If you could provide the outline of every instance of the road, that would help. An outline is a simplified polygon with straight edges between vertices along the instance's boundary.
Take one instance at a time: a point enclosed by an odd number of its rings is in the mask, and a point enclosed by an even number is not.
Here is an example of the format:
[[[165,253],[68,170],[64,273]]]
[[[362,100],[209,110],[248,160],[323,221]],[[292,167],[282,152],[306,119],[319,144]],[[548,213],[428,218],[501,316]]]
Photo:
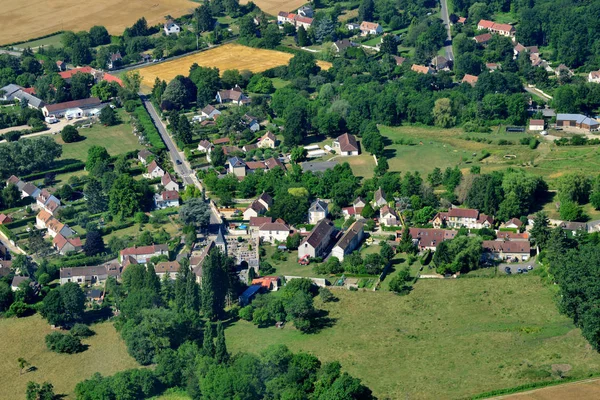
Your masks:
[[[58,121],[60,122],[53,124],[47,124],[48,130],[43,131],[25,135],[20,138],[29,138],[51,134],[55,134],[60,133],[65,126],[74,124],[81,120],[68,120],[63,118]],[[30,128],[26,125],[23,126],[8,128],[1,130],[0,134],[6,133],[15,130],[20,130]],[[84,135],[85,131],[82,127],[79,132]],[[0,140],[0,143],[4,143],[7,141],[6,140]]]
[[[201,190],[203,189],[202,185],[196,176],[195,172],[192,170],[183,153],[179,152],[173,140],[169,134],[165,125],[151,101],[144,95],[140,92],[140,96],[154,123],[168,149],[173,166],[176,174],[180,176],[185,185],[193,185],[197,187]],[[211,213],[210,217],[211,231],[215,231],[215,225],[217,230],[222,221],[215,206],[211,203]]]
[[[22,53],[17,51],[4,50],[0,50],[0,54],[6,54],[17,57],[20,57]]]
[[[450,26],[449,14],[447,4],[447,0],[440,0],[441,8],[441,16],[447,31],[447,39],[444,47],[446,55],[446,59],[450,61],[454,61],[454,57],[452,45],[451,24]]]
[[[518,274],[518,273],[517,269],[520,268],[526,271],[528,266],[532,266],[534,268],[536,267],[535,260],[534,261],[533,259],[525,262],[515,263],[503,263],[499,265],[498,266],[498,272],[502,274],[506,274],[505,268],[507,267],[511,269],[511,274]]]

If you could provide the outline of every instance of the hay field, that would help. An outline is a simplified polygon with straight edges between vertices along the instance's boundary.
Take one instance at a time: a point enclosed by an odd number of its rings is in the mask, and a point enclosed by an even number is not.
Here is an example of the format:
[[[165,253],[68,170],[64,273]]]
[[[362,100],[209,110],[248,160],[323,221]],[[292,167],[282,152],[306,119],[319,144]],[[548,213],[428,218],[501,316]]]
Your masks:
[[[291,12],[297,10],[301,6],[305,4],[309,4],[308,0],[253,0],[256,5],[264,12],[271,15],[276,16],[280,11],[284,11]],[[240,4],[247,4],[249,0],[240,0]]]
[[[140,74],[143,76],[142,87],[147,90],[153,87],[156,76],[168,82],[178,75],[188,75],[190,66],[195,63],[201,66],[208,67],[217,67],[221,73],[226,70],[235,69],[240,70],[249,70],[253,72],[261,72],[274,67],[287,64],[293,56],[292,54],[271,50],[251,48],[237,44],[226,44],[226,45],[166,62],[139,69]],[[326,69],[332,66],[329,62],[318,61],[318,65]]]
[[[121,0],[88,1],[74,0],[30,0],[26,2],[19,0],[3,0],[0,10],[0,28],[0,44],[6,44],[31,39],[63,30],[71,30],[76,31],[87,30],[95,25],[104,25],[111,34],[122,34],[124,28],[133,24],[138,18],[145,17],[150,26],[164,21],[164,16],[169,15],[176,17],[189,13],[199,4],[188,0],[131,0],[127,1]]]

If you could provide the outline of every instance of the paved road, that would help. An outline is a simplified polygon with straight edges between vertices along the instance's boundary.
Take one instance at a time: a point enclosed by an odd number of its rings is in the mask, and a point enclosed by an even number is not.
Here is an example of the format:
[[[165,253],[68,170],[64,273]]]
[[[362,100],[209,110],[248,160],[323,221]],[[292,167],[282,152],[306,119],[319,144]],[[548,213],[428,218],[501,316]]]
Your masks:
[[[6,54],[17,57],[20,57],[22,53],[17,51],[4,50],[0,50],[0,54]]]
[[[447,31],[447,39],[444,47],[446,54],[446,59],[450,61],[454,61],[454,57],[452,45],[451,27],[449,17],[448,9],[447,4],[447,0],[440,0],[441,8],[441,15],[445,26]]]
[[[531,265],[534,269],[536,267],[535,260],[534,261],[533,259],[525,262],[515,263],[503,263],[498,266],[498,271],[502,274],[506,274],[505,269],[507,267],[509,267],[511,271],[511,274],[518,274],[518,273],[517,269],[520,268],[527,271],[527,267]]]

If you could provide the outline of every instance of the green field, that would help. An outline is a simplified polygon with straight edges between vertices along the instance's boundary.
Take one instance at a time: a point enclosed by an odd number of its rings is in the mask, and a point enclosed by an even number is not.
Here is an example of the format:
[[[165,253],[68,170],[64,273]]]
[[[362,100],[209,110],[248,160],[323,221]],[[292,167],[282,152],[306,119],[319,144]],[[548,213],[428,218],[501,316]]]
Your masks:
[[[20,49],[30,48],[34,49],[43,46],[47,46],[62,47],[62,42],[61,42],[63,34],[58,34],[50,36],[45,38],[31,41],[13,46]]]
[[[93,325],[92,329],[96,332],[95,336],[83,341],[90,347],[82,353],[72,355],[51,353],[45,346],[45,336],[52,332],[51,327],[39,315],[18,319],[14,318],[0,320],[0,328],[3,338],[0,344],[0,373],[2,380],[0,387],[0,399],[20,399],[24,398],[27,381],[34,381],[40,383],[47,381],[53,384],[57,394],[71,395],[67,398],[73,398],[72,393],[76,384],[80,381],[90,377],[96,372],[106,375],[110,375],[122,370],[139,367],[135,360],[128,355],[125,345],[110,322]],[[34,371],[20,375],[17,358],[24,358],[34,367]]]
[[[274,327],[260,329],[245,321],[236,322],[226,330],[229,350],[258,352],[272,344],[285,344],[295,351],[307,351],[326,361],[339,360],[346,371],[364,381],[379,398],[402,399],[456,399],[491,390],[557,378],[551,373],[553,364],[569,364],[573,368],[568,374],[573,377],[586,377],[600,368],[600,355],[590,347],[568,318],[558,313],[551,289],[542,285],[537,276],[518,276],[506,278],[480,278],[449,280],[420,280],[409,295],[400,297],[388,292],[354,292],[335,290],[340,301],[321,305],[317,299],[317,306],[326,309],[335,321],[334,325],[314,335],[303,335],[287,324],[282,330]]]
[[[54,139],[63,146],[63,152],[62,159],[74,159],[83,161],[87,161],[87,151],[91,146],[96,145],[105,147],[110,155],[113,156],[133,150],[142,148],[138,141],[138,139],[132,132],[132,127],[129,123],[129,115],[122,109],[117,112],[123,123],[115,126],[107,127],[97,123],[90,128],[80,128],[79,133],[86,138],[79,142],[65,144],[58,134]]]

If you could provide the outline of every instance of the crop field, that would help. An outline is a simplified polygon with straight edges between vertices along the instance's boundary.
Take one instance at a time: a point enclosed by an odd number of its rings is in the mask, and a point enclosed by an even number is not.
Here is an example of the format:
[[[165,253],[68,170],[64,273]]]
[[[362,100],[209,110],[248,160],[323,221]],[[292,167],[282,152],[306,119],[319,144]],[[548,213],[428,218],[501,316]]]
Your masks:
[[[323,304],[316,300],[317,307],[325,309],[334,324],[315,334],[303,334],[287,324],[282,330],[275,327],[259,328],[246,321],[237,321],[225,331],[229,350],[259,352],[273,344],[285,344],[295,351],[307,351],[317,356],[324,362],[338,360],[345,371],[359,378],[370,387],[378,398],[403,399],[458,399],[497,389],[514,387],[523,384],[557,379],[558,368],[568,369],[567,376],[584,379],[600,369],[600,356],[584,339],[568,318],[558,313],[551,288],[544,286],[538,276],[516,276],[510,277],[418,281],[408,296],[398,296],[386,291],[366,292],[334,291],[340,301]]]
[[[90,326],[97,334],[82,341],[89,346],[85,351],[72,355],[55,353],[47,350],[45,343],[45,336],[52,332],[49,324],[38,315],[25,318],[13,318],[0,320],[0,330],[3,336],[3,340],[0,344],[0,372],[2,379],[0,386],[0,399],[17,399],[24,398],[27,381],[33,381],[39,383],[47,381],[54,385],[55,393],[62,395],[72,395],[75,386],[79,381],[89,378],[96,372],[106,375],[111,375],[122,370],[139,367],[135,360],[128,355],[125,345],[111,323],[101,323]],[[17,358],[23,358],[30,363],[34,370],[20,375]]]
[[[286,11],[291,12],[298,9],[301,5],[309,4],[309,1],[303,0],[253,0],[256,5],[264,12],[271,15],[275,16],[281,11]],[[241,0],[239,4],[247,4],[250,0]]]
[[[33,0],[26,2],[15,0],[3,0],[0,12],[0,26],[6,28],[0,30],[0,44],[7,44],[39,37],[63,30],[71,30],[76,31],[87,30],[95,25],[104,25],[111,34],[122,34],[125,27],[130,26],[139,18],[145,17],[150,26],[164,21],[164,16],[169,15],[176,17],[190,13],[199,4],[188,0],[156,0],[148,2],[143,0],[132,0],[128,1],[118,0],[90,1],[82,2],[78,0]]]
[[[598,398],[598,393],[600,393],[600,379],[591,379],[577,382],[569,383],[562,385],[544,388],[516,394],[503,396],[495,398],[493,399],[514,400],[553,400],[557,399],[566,400],[573,400]]]
[[[221,73],[226,70],[236,69],[239,70],[249,70],[253,72],[261,72],[274,67],[287,64],[293,56],[292,54],[271,50],[260,49],[252,48],[236,44],[229,44],[202,52],[159,64],[139,69],[141,75],[143,76],[142,85],[144,89],[149,90],[153,86],[156,76],[168,82],[178,75],[188,75],[191,65],[195,63],[201,66],[208,67],[215,67],[219,69]],[[332,66],[330,63],[318,61],[318,63],[321,67],[326,69]]]

